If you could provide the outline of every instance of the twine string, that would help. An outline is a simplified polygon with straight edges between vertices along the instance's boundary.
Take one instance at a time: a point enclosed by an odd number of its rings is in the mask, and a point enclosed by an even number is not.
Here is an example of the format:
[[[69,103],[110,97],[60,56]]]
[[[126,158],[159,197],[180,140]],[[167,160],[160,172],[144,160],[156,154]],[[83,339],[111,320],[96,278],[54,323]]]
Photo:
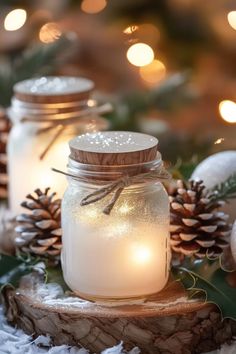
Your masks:
[[[150,171],[132,176],[127,175],[120,178],[101,188],[99,188],[95,191],[93,193],[89,194],[81,200],[80,205],[83,206],[95,203],[103,199],[108,195],[113,194],[110,200],[107,204],[102,211],[104,214],[109,215],[119,198],[124,189],[129,186],[140,183],[144,183],[150,181],[162,181],[170,179],[170,175],[165,169],[163,165],[162,165],[157,168],[149,170]],[[65,172],[53,168],[52,170],[55,172],[60,173],[73,178],[77,180],[83,181],[88,180],[75,175],[69,174]],[[95,184],[97,180],[93,180]]]
[[[64,118],[59,118],[41,117],[23,117],[21,120],[22,123],[30,122],[45,123],[50,124],[47,127],[41,128],[37,130],[37,134],[41,134],[49,132],[56,128],[56,131],[47,145],[39,156],[40,160],[43,160],[50,149],[61,135],[68,127],[79,123],[78,119],[81,118],[90,116],[94,114],[103,114],[108,113],[112,111],[112,106],[108,103],[102,104],[104,105],[94,107],[90,107],[77,113],[75,117],[71,117],[70,114],[61,114],[62,117],[64,116]]]
[[[42,153],[40,154],[39,159],[42,160],[43,160],[46,155],[50,149],[56,141],[61,135],[63,132],[65,128],[64,126],[60,124],[60,125],[57,126],[57,130],[56,130],[55,134],[47,145],[44,149]]]

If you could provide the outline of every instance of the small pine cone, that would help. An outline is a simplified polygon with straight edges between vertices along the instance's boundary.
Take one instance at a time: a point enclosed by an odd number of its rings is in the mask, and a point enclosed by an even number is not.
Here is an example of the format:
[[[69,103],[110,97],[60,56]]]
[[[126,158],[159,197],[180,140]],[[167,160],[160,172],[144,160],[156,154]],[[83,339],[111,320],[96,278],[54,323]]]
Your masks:
[[[171,217],[170,222],[171,246],[174,254],[181,254],[185,256],[194,256],[197,258],[204,258],[206,255],[212,258],[216,258],[221,255],[223,251],[229,244],[229,238],[232,226],[227,223],[228,216],[223,212],[218,211],[219,207],[225,203],[221,201],[213,201],[212,195],[208,193],[202,181],[190,181],[189,184],[182,181],[177,181],[177,187],[169,193],[170,207]]]
[[[38,255],[49,258],[59,258],[62,246],[61,238],[62,234],[61,225],[61,200],[59,199],[54,200],[55,193],[49,193],[50,188],[46,188],[44,192],[39,189],[35,189],[35,195],[30,194],[26,196],[27,200],[22,203],[21,206],[31,211],[31,213],[21,213],[16,219],[18,226],[14,229],[19,235],[15,240],[15,244],[18,250],[24,253],[35,255]]]
[[[6,116],[5,112],[1,107],[0,109],[0,199],[6,199],[7,197],[7,185],[8,181],[7,172],[7,163],[6,148],[9,130],[10,130],[10,125],[9,121]]]

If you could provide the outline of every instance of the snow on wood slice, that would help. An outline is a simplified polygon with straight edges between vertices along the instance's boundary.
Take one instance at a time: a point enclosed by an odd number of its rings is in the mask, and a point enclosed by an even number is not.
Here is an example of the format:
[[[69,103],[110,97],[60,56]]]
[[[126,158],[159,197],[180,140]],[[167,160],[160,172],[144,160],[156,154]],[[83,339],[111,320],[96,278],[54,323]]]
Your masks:
[[[160,293],[145,300],[138,300],[118,302],[95,303],[80,299],[72,294],[65,294],[60,286],[56,284],[43,284],[36,275],[31,275],[23,278],[20,287],[16,290],[11,287],[5,287],[2,295],[8,320],[22,329],[29,334],[36,336],[43,334],[50,335],[55,345],[67,344],[84,347],[94,353],[99,353],[106,348],[113,346],[123,340],[125,349],[129,350],[136,346],[140,348],[142,354],[166,354],[171,353],[180,354],[201,353],[210,351],[215,349],[225,342],[231,340],[236,333],[236,324],[231,320],[221,321],[220,313],[214,305],[192,300],[188,300],[185,292],[177,282],[172,282]]]

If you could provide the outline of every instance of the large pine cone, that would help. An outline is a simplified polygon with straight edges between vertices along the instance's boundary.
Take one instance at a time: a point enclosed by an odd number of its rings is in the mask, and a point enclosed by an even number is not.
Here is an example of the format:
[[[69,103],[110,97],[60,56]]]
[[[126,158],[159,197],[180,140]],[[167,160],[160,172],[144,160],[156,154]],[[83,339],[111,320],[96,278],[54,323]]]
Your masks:
[[[50,258],[58,257],[60,254],[62,246],[61,237],[62,233],[61,226],[61,200],[59,199],[54,200],[55,193],[49,193],[50,188],[46,188],[43,193],[40,189],[35,189],[35,196],[31,194],[27,195],[28,200],[23,202],[21,206],[31,211],[29,214],[21,213],[16,219],[19,225],[14,229],[19,235],[15,240],[16,247],[23,253],[42,256]]]
[[[189,256],[193,255],[198,258],[202,258],[206,256],[213,258],[218,257],[222,253],[224,248],[228,247],[228,240],[231,230],[231,226],[227,222],[228,216],[223,212],[218,211],[218,208],[223,205],[224,202],[220,201],[213,201],[212,196],[207,191],[202,181],[190,181],[188,186],[184,181],[177,181],[177,187],[173,191],[169,193],[171,217],[171,224],[170,228],[171,238],[171,245],[173,252]]]

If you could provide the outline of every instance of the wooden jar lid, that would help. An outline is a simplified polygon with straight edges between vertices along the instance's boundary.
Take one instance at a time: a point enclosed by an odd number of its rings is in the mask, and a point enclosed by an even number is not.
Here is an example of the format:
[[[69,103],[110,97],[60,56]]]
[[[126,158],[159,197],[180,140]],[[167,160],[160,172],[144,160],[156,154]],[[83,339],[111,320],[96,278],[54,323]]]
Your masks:
[[[84,78],[76,77],[62,76],[56,77],[50,76],[48,77],[35,78],[31,79],[22,81],[14,85],[14,91],[15,97],[19,100],[26,102],[33,103],[46,103],[44,104],[57,103],[70,102],[88,100],[91,92],[94,88],[94,83],[90,80]]]
[[[157,151],[158,141],[156,138],[149,135],[132,132],[107,131],[107,132],[88,133],[77,137],[71,140],[69,144],[71,152],[70,157],[80,163],[96,165],[129,165],[142,163],[155,160]]]

